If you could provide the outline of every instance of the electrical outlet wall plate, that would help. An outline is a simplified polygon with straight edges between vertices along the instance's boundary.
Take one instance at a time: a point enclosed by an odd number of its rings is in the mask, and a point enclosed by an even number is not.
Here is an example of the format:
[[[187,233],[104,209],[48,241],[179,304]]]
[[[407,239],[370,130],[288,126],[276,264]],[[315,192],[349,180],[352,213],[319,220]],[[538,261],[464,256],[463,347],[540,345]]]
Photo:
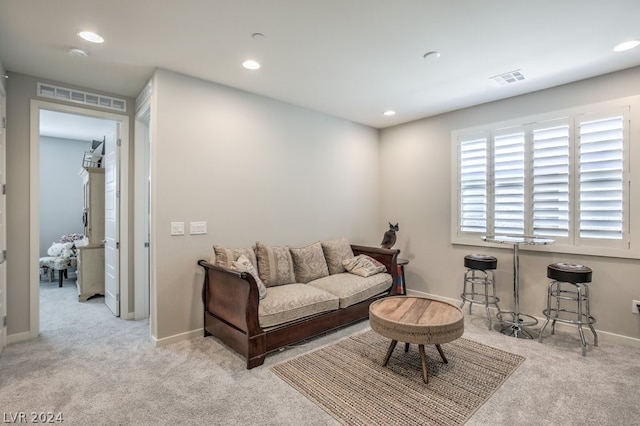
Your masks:
[[[207,232],[207,222],[190,222],[190,234],[193,235],[197,235],[206,234]]]
[[[635,314],[640,314],[639,308],[640,302],[640,300],[633,300],[632,303],[632,313]]]
[[[171,235],[184,235],[184,222],[171,222]]]

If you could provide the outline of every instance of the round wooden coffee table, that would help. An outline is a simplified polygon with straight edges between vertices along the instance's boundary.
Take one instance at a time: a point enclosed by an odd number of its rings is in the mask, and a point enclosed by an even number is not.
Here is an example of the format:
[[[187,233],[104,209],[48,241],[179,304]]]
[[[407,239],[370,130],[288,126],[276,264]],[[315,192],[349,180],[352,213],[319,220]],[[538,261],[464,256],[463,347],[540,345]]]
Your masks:
[[[425,298],[406,296],[393,296],[376,301],[370,305],[370,326],[377,333],[392,340],[383,363],[386,366],[399,340],[407,344],[405,351],[410,343],[418,344],[421,361],[424,382],[428,384],[428,373],[424,345],[434,343],[444,363],[448,362],[441,348],[441,344],[450,342],[462,336],[464,329],[464,316],[461,309],[448,303]]]

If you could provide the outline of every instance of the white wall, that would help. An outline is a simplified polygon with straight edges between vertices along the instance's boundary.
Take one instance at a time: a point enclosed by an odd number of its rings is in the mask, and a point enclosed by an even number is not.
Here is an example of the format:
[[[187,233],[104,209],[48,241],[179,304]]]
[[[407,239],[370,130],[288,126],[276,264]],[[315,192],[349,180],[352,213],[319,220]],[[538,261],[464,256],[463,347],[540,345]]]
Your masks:
[[[202,269],[195,264],[198,259],[211,257],[213,243],[234,247],[253,245],[256,241],[281,245],[302,245],[343,234],[356,243],[379,245],[384,225],[378,218],[379,151],[377,130],[234,89],[166,71],[160,69],[154,77],[154,100],[151,109],[152,238],[152,256],[155,266],[155,304],[152,299],[152,335],[161,339],[202,328]],[[189,221],[207,221],[208,235],[188,235]],[[172,221],[185,222],[186,236],[170,236],[170,225]]]
[[[502,249],[452,245],[450,237],[451,221],[456,221],[456,212],[451,210],[451,158],[451,132],[455,130],[619,98],[640,94],[640,67],[559,87],[428,118],[381,131],[381,201],[381,218],[397,218],[400,224],[397,247],[402,250],[401,256],[410,258],[410,264],[406,267],[407,285],[410,290],[458,300],[462,289],[463,259],[466,254],[482,251],[498,257],[497,281],[503,308],[513,307],[513,293],[512,250],[509,246]],[[521,251],[520,261],[521,283],[521,311],[539,317],[546,303],[546,266],[560,260],[586,264],[593,269],[593,283],[591,287],[592,313],[597,319],[596,328],[611,333],[640,339],[640,316],[631,314],[631,300],[640,300],[640,260]],[[631,140],[633,150],[640,141]]]
[[[83,207],[83,191],[82,180],[79,174],[82,163],[83,154],[91,148],[91,141],[83,141],[41,136],[40,141],[40,191],[39,195],[40,223],[40,256],[46,256],[47,250],[53,242],[58,242],[61,235],[71,233],[83,233],[82,217]]]

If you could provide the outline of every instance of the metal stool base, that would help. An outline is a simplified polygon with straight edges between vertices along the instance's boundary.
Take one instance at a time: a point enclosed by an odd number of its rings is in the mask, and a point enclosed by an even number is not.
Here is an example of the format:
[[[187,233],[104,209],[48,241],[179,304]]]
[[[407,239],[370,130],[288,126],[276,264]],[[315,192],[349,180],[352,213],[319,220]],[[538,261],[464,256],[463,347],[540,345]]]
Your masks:
[[[557,281],[552,281],[548,287],[547,308],[542,312],[546,319],[539,333],[539,340],[541,343],[544,330],[550,321],[552,322],[551,335],[555,334],[555,324],[558,322],[577,325],[582,347],[582,356],[586,356],[586,340],[584,334],[583,325],[587,325],[590,329],[594,337],[594,341],[593,346],[598,346],[598,337],[593,325],[596,321],[594,317],[590,315],[589,304],[589,288],[588,283],[573,283]],[[561,307],[561,301],[577,302],[577,306],[576,310]],[[561,318],[562,313],[571,315],[576,319]],[[575,291],[561,288],[563,284],[575,288]],[[555,307],[552,307],[552,298],[555,298]]]
[[[491,270],[468,269],[465,273],[463,285],[463,292],[460,296],[462,301],[460,308],[463,308],[466,302],[469,302],[469,314],[472,314],[472,307],[474,303],[484,306],[486,310],[490,331],[492,328],[491,314],[489,308],[490,305],[494,305],[498,311],[497,318],[501,321],[501,311],[498,303],[500,299],[496,296],[494,276]],[[475,285],[484,286],[484,292],[476,291]]]

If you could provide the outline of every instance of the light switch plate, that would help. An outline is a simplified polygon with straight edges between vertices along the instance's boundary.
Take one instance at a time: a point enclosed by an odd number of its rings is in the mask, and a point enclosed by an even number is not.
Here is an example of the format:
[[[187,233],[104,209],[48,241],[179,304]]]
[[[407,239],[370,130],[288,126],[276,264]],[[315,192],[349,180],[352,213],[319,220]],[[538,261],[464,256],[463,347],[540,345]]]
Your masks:
[[[206,234],[207,232],[207,222],[190,222],[190,234],[193,235]]]
[[[171,235],[184,235],[184,222],[171,222]]]

